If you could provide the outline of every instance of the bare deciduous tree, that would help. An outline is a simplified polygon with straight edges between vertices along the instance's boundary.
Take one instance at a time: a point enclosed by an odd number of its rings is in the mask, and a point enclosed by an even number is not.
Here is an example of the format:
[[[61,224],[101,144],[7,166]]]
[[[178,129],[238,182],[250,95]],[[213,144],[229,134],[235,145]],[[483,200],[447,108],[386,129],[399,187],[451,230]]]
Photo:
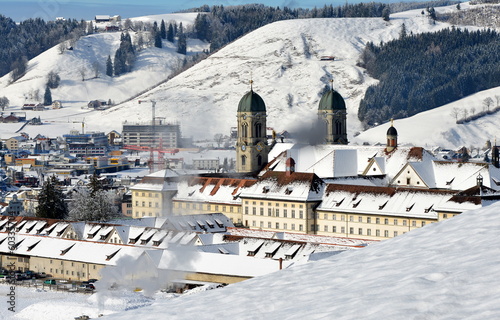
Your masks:
[[[92,65],[92,68],[94,72],[94,77],[97,78],[99,77],[99,73],[100,65],[98,61],[94,61]]]
[[[455,121],[458,121],[458,117],[460,113],[460,109],[456,107],[454,107],[451,111],[451,115],[454,119],[455,117]]]
[[[483,104],[486,108],[489,113],[489,111],[490,107],[492,106],[494,101],[493,100],[491,97],[488,97],[483,100]]]
[[[85,77],[86,71],[85,67],[81,67],[79,70],[80,76],[81,74],[82,81],[85,81]]]

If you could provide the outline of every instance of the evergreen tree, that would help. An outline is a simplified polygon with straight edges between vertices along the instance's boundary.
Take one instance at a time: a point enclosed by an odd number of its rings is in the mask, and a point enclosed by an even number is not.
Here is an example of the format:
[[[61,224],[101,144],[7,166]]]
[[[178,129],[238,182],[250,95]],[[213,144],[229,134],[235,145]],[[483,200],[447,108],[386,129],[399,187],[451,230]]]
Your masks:
[[[405,37],[407,36],[407,32],[406,27],[404,22],[401,26],[400,35],[399,33],[400,39],[406,38]]]
[[[103,184],[99,178],[100,178],[99,175],[97,175],[93,174],[90,178],[89,186],[91,195],[93,196],[95,194],[99,191],[103,190]]]
[[[135,51],[131,42],[131,38],[128,32],[121,33],[121,39],[120,46],[117,50],[115,54],[114,63],[114,75],[117,76],[130,71],[135,60]]]
[[[47,181],[45,181],[38,195],[38,205],[36,209],[36,216],[42,218],[64,219],[67,214],[67,208],[64,200],[64,196],[62,192],[59,188],[57,179],[55,176],[51,176]]]
[[[108,58],[106,64],[106,75],[112,77],[113,75],[113,65],[110,55],[108,55]]]
[[[160,27],[160,31],[161,39],[166,39],[167,34],[164,20],[162,19]]]
[[[155,34],[154,41],[154,46],[158,48],[162,48],[162,38],[160,32],[156,32]]]
[[[48,106],[52,104],[52,100],[51,91],[48,85],[47,84],[44,95],[44,100],[43,102],[44,106]]]
[[[168,41],[173,43],[174,41],[174,31],[173,27],[171,23],[169,23],[167,34],[167,39]]]
[[[389,21],[390,19],[390,10],[388,6],[385,6],[382,12],[382,17],[384,21]]]
[[[186,37],[184,33],[180,33],[178,38],[177,51],[178,53],[185,54],[187,53],[187,41]]]

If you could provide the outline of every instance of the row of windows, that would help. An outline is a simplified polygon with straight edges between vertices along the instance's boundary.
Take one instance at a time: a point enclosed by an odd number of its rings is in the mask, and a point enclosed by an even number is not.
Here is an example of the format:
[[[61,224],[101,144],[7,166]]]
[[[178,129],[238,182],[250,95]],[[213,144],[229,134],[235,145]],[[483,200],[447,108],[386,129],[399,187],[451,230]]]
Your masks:
[[[267,202],[267,206],[269,206],[280,207],[280,203],[277,202],[273,204],[272,202]],[[252,205],[255,206],[257,205],[257,201],[252,201]],[[281,205],[285,208],[289,206],[288,205],[287,203],[283,203],[283,205]],[[263,206],[266,204],[263,202],[259,202],[260,207],[261,206]],[[290,206],[291,208],[295,208],[296,206],[296,204],[291,204]],[[245,202],[245,205],[249,205],[249,201],[247,199]],[[303,208],[303,204],[299,204],[298,207],[302,209]]]
[[[142,197],[146,196],[146,193],[144,192],[136,192],[138,191],[134,192],[134,195],[137,196],[142,196]],[[154,195],[155,198],[158,198],[159,196],[158,192],[157,194],[156,192]],[[148,197],[150,197],[151,198],[153,194],[152,193],[148,193]]]
[[[135,205],[136,207],[143,206],[141,207],[146,207],[146,202],[144,201],[141,202],[141,205],[139,205],[139,201],[135,201]],[[152,202],[148,202],[148,207],[153,207],[153,204]],[[159,208],[159,204],[160,203],[156,202],[154,204],[155,206],[154,207]]]
[[[355,229],[356,228],[350,227],[349,230],[349,234],[353,235],[358,234],[356,235],[363,235],[380,237],[381,235],[381,230],[379,229],[375,229],[375,234],[372,234],[372,229],[369,228],[364,231],[367,233],[364,233],[363,228],[357,228],[357,234]],[[338,228],[334,225],[331,229],[332,234],[333,233],[338,233],[345,234],[346,232],[346,227],[342,227]],[[311,231],[315,231],[316,228],[318,232],[319,231],[319,225],[311,225]],[[383,230],[384,237],[390,237],[390,232],[389,230]],[[328,232],[330,231],[329,226],[324,225],[324,232]],[[398,236],[398,231],[393,231],[392,235],[391,236],[395,237]]]
[[[134,216],[137,217],[142,217],[146,216],[146,213],[144,212],[140,213],[137,211],[136,211]],[[150,212],[149,211],[148,216],[152,216],[152,213]]]
[[[304,219],[304,215],[303,210],[299,210],[298,214],[296,214],[296,210],[291,209],[293,210],[288,211],[288,209],[284,209],[281,213],[279,208],[267,208],[267,216],[278,217],[289,218],[293,218]],[[260,207],[262,208],[259,208],[259,215],[264,216],[265,212],[264,208]],[[257,209],[256,207],[252,207],[252,215],[257,215]],[[249,216],[249,207],[245,207],[245,214]]]
[[[383,220],[383,224],[388,225],[392,223],[392,224],[396,226],[400,224],[398,219],[394,219],[384,218]],[[366,217],[366,223],[370,223],[381,224],[382,219],[377,217],[373,219],[372,217]],[[403,226],[407,226],[408,220],[406,219],[402,219],[401,224]],[[346,217],[346,215],[342,214],[340,214],[340,219],[341,221],[345,221]],[[355,216],[351,215],[349,217],[349,221],[351,222],[355,222]],[[363,223],[363,217],[358,215],[357,222]],[[416,219],[411,221],[412,227],[416,227],[417,223]],[[336,214],[332,214],[332,220],[337,220],[337,216]],[[324,220],[328,220],[328,214],[324,213]],[[421,221],[421,227],[425,226],[426,222],[425,221]],[[317,218],[319,218],[319,214],[317,214]]]
[[[178,203],[174,203],[174,208],[182,208],[184,204],[184,208],[189,209],[194,209],[202,210],[205,205],[206,210],[210,211],[212,210],[218,212],[221,208],[221,212],[231,212],[229,213],[236,212],[241,212],[241,207],[227,206],[212,205],[208,204],[204,205],[202,203],[184,203],[176,202]]]
[[[280,226],[283,226],[282,227],[281,229],[288,230],[294,230],[303,231],[304,228],[302,224],[299,224],[297,225],[298,229],[296,229],[296,224],[294,223],[290,224],[290,229],[288,229],[288,223],[284,223],[281,225],[280,224],[279,222],[274,223],[275,229],[280,229]],[[267,222],[267,228],[272,229],[273,227],[273,223],[271,222]],[[260,221],[260,223],[259,227],[262,228],[266,228],[265,223],[262,221]],[[257,227],[257,221],[253,220],[252,223],[252,227]]]
[[[74,267],[75,265],[75,263],[73,262],[71,262],[71,266]],[[53,264],[53,260],[49,260],[49,263],[52,264]],[[63,265],[64,265],[64,261],[60,261],[60,264]],[[86,265],[85,264],[84,262],[82,265],[82,266],[84,269]],[[96,268],[96,267],[94,264],[93,267],[94,271]],[[52,269],[51,270],[52,272]]]

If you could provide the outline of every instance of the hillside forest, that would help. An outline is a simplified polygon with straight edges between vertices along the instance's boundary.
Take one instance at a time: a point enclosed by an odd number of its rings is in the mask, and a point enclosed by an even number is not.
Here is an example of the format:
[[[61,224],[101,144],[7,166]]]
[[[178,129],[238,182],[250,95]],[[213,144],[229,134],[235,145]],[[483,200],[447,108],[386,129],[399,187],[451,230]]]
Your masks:
[[[364,67],[371,76],[380,80],[378,84],[369,87],[360,103],[358,115],[359,119],[368,126],[374,125],[385,122],[392,118],[402,118],[411,116],[423,111],[432,109],[462,98],[476,92],[500,86],[500,38],[498,33],[489,29],[474,31],[456,28],[449,28],[435,33],[407,34],[403,24],[402,30],[399,39],[377,45],[373,43],[368,43],[361,56],[360,66]]]

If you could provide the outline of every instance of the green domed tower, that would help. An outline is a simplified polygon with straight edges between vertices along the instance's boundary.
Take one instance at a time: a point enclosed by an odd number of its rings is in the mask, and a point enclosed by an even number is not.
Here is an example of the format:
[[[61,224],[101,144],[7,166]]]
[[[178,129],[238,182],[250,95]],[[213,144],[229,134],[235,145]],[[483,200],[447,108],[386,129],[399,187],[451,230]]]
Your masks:
[[[251,80],[251,90],[242,97],[238,105],[237,116],[237,130],[238,134],[236,147],[237,149],[237,166],[236,168],[238,172],[255,172],[261,169],[268,161],[269,146],[266,135],[266,107],[264,101],[258,94],[253,91]]]
[[[347,126],[346,119],[347,115],[345,101],[339,93],[333,89],[333,84],[330,90],[323,95],[319,103],[318,114],[318,119],[324,123],[325,131],[325,144],[341,144],[345,145],[348,144],[347,135]],[[332,84],[333,80],[331,80]]]

